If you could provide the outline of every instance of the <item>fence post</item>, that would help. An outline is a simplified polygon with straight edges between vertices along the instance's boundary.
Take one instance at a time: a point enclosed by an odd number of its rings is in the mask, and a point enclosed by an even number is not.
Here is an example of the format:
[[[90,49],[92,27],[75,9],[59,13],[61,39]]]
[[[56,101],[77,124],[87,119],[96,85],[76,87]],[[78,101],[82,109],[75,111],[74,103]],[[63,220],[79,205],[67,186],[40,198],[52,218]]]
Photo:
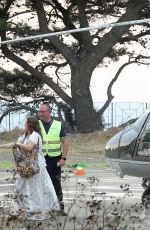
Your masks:
[[[113,101],[111,104],[111,127],[113,127]]]
[[[9,132],[11,130],[10,123],[11,123],[10,118],[10,111],[8,115],[9,119],[9,125],[8,123],[9,127]]]
[[[148,107],[147,104],[146,102],[146,104],[146,111]]]

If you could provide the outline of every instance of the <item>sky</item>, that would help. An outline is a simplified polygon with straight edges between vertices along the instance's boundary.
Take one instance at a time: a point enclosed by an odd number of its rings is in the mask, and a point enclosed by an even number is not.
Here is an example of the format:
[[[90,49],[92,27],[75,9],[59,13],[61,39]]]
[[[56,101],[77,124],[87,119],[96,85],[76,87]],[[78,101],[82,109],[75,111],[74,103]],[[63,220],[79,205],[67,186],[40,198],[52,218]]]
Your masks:
[[[131,64],[123,70],[118,79],[115,83],[112,88],[112,93],[114,97],[113,101],[120,102],[149,102],[150,100],[150,65],[148,66],[142,65],[138,66],[137,64]],[[96,70],[93,75],[91,83],[91,90],[92,96],[94,101],[98,102],[102,102],[106,100],[107,98],[107,88],[111,80],[115,75],[118,69],[121,65],[121,63],[116,62],[118,63],[112,63],[109,67],[105,67],[97,69]]]

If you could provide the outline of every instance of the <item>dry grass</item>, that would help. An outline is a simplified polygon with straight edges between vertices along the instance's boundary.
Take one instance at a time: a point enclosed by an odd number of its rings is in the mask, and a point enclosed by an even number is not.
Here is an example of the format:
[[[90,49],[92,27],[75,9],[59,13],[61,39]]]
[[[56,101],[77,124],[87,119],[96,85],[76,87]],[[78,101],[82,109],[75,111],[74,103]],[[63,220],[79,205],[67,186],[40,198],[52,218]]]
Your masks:
[[[112,128],[105,131],[99,131],[87,134],[68,134],[69,144],[69,154],[82,153],[96,152],[99,153],[104,152],[105,145],[108,140],[116,133],[122,129],[116,128]],[[24,130],[18,129],[14,129],[13,131],[7,132],[1,132],[0,135],[0,144],[12,142],[17,140],[19,136],[23,133]],[[7,150],[3,150],[3,152],[10,152]],[[1,153],[1,149],[0,151]]]
[[[10,131],[8,131],[0,132],[0,140],[1,140],[0,144],[4,143],[13,142],[11,141],[16,141],[20,135],[22,135],[24,131],[23,129],[15,128],[14,130]]]
[[[121,130],[117,128],[112,128],[105,131],[99,131],[87,134],[68,134],[69,142],[69,152],[70,154],[81,153],[91,153],[89,152],[96,153],[103,153],[106,143],[113,135],[119,131]],[[19,136],[23,133],[24,130],[18,129],[14,129],[13,131],[7,132],[1,132],[0,135],[1,144],[3,143],[7,143],[12,142],[17,140]],[[8,152],[8,150],[3,150],[3,152]]]
[[[106,131],[99,131],[87,134],[73,134],[68,136],[69,138],[70,147],[69,150],[70,154],[81,153],[104,153],[105,146],[107,141],[116,133],[122,129],[114,128],[112,128]]]
[[[11,149],[0,149],[0,166],[1,170],[4,169],[11,169],[15,167],[14,159]],[[14,130],[7,132],[9,131],[0,132],[0,144],[3,144],[11,142],[16,141],[20,135],[24,132],[22,129],[15,128]]]
[[[117,128],[111,128],[110,130],[104,131],[95,132],[87,134],[68,134],[69,144],[69,152],[68,156],[67,165],[72,165],[78,163],[76,162],[81,162],[89,166],[90,167],[100,167],[101,163],[101,167],[106,165],[105,161],[105,157],[104,155],[106,142],[116,133],[121,130]],[[0,149],[0,168],[3,169],[10,169],[15,168],[13,155],[11,149]],[[0,135],[0,144],[12,142],[17,140],[19,136],[23,133],[23,130],[16,129],[10,132],[1,132]],[[91,156],[93,158],[90,160]]]

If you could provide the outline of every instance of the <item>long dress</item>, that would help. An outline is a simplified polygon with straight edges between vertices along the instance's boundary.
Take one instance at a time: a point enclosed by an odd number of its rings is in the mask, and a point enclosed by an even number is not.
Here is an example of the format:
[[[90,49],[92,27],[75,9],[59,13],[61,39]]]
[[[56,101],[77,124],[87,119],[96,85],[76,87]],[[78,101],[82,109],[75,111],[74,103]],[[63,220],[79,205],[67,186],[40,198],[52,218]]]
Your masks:
[[[47,212],[53,210],[60,210],[59,202],[51,180],[46,169],[46,165],[44,156],[42,154],[42,141],[41,137],[37,132],[33,131],[33,133],[27,137],[24,141],[24,143],[26,143],[30,141],[36,144],[38,143],[39,145],[38,157],[38,161],[40,168],[40,172],[37,174],[33,176],[28,178],[24,178],[18,175],[17,174],[15,185],[15,192],[14,190],[17,199],[16,200],[20,209],[29,212],[41,212],[41,211]],[[24,140],[24,135],[18,139],[18,143],[22,142],[23,138]]]

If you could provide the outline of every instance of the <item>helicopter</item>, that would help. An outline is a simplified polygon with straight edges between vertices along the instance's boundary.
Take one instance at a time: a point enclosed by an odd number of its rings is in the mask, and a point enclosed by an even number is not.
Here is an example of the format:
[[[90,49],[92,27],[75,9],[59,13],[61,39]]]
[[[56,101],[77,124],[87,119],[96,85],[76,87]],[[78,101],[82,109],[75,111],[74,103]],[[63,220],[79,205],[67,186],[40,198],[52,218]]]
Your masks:
[[[150,208],[150,108],[134,122],[123,129],[116,134],[106,143],[105,150],[105,154],[107,162],[113,167],[118,175],[123,178],[125,175],[138,177],[142,177],[142,186],[144,189],[142,196],[142,202],[145,207]]]

